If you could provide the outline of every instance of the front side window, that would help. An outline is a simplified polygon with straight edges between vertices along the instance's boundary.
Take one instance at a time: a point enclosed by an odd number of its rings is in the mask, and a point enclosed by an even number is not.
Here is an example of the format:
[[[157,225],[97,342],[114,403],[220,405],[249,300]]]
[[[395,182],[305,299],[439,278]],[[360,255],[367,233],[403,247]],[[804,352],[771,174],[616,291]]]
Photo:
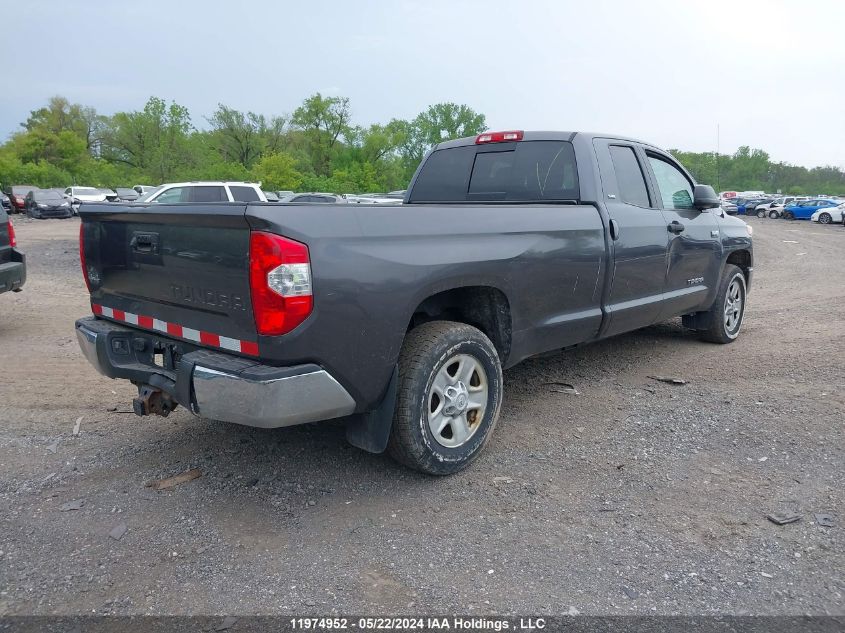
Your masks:
[[[667,161],[656,156],[649,155],[649,162],[654,173],[664,208],[669,209],[693,209],[693,191],[692,184],[678,168]]]
[[[241,202],[251,202],[260,201],[260,196],[255,188],[246,186],[229,186],[234,201]]]
[[[610,153],[615,173],[621,201],[633,205],[641,207],[650,207],[650,201],[644,177],[633,148],[629,146],[610,146]]]
[[[183,187],[174,187],[166,190],[156,197],[152,202],[163,204],[177,203],[183,201],[183,197],[187,192]]]

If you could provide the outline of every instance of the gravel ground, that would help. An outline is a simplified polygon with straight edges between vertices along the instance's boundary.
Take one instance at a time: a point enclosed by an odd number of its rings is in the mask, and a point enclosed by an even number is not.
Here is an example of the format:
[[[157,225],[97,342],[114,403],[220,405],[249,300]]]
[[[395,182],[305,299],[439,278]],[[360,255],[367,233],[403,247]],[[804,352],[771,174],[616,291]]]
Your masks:
[[[675,321],[573,351],[534,358],[506,372],[505,403],[496,433],[482,457],[466,472],[447,478],[427,478],[346,445],[339,421],[277,430],[257,430],[197,419],[181,409],[168,418],[139,419],[130,413],[133,387],[98,375],[81,357],[73,331],[73,320],[90,312],[77,258],[78,220],[31,221],[15,218],[19,241],[29,260],[29,280],[23,293],[0,295],[0,614],[65,614],[510,613],[655,614],[845,614],[845,506],[845,424],[845,285],[836,269],[845,249],[845,229],[754,218],[756,271],[744,333],[734,345],[700,344]],[[156,493],[145,482],[198,467],[202,477]],[[800,521],[779,527],[765,518],[769,512],[798,512]],[[551,392],[548,381],[573,382],[581,395]],[[682,377],[690,382],[676,387],[647,378],[655,374]],[[833,527],[820,526],[816,513],[831,515]]]

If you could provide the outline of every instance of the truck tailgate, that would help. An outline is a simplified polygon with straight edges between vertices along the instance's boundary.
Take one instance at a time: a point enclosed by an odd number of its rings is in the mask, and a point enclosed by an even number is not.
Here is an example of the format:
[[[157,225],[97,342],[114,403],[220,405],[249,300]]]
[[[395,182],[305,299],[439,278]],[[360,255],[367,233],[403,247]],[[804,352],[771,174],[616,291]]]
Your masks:
[[[82,221],[81,236],[93,311],[101,316],[204,345],[257,356],[257,338],[249,292],[249,227],[245,218],[245,205],[236,203],[205,204],[149,205],[82,204],[80,211]]]

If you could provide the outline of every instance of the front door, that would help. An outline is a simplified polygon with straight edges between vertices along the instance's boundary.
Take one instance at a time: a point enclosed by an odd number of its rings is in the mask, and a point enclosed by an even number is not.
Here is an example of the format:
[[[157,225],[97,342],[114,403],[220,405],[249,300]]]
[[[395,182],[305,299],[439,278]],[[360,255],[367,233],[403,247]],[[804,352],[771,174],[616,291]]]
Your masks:
[[[722,249],[718,223],[715,214],[721,213],[721,208],[699,211],[693,207],[693,182],[683,169],[668,156],[648,149],[645,153],[654,187],[662,206],[669,242],[663,305],[660,315],[660,321],[680,315],[706,308],[712,297],[719,280]]]

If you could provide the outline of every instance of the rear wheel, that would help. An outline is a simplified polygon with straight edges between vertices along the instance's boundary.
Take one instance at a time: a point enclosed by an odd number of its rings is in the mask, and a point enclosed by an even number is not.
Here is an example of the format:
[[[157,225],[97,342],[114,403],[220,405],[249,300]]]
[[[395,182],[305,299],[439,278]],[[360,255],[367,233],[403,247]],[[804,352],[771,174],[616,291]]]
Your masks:
[[[783,214],[784,219],[790,220],[794,220],[795,216],[793,212],[789,211],[785,211]]]
[[[775,219],[779,217],[779,215],[778,211],[774,210],[770,210],[768,214],[768,217],[772,219]]]
[[[764,209],[760,209],[759,211],[758,209],[756,214],[758,218],[765,218],[766,216],[766,212]]]
[[[491,341],[479,330],[466,324],[446,321],[436,321],[421,325],[407,334],[400,356],[397,401],[388,447],[391,456],[408,467],[433,475],[447,475],[463,469],[477,457],[489,438],[497,421],[502,399],[502,372],[499,357]]]
[[[699,337],[703,340],[711,342],[724,344],[733,342],[739,335],[745,311],[747,288],[744,274],[740,268],[731,264],[726,264],[723,272],[714,302],[708,311],[702,315],[706,327],[699,330]]]
[[[825,212],[825,213],[820,214],[818,220],[820,224],[830,224],[832,221],[832,217],[829,213]]]

